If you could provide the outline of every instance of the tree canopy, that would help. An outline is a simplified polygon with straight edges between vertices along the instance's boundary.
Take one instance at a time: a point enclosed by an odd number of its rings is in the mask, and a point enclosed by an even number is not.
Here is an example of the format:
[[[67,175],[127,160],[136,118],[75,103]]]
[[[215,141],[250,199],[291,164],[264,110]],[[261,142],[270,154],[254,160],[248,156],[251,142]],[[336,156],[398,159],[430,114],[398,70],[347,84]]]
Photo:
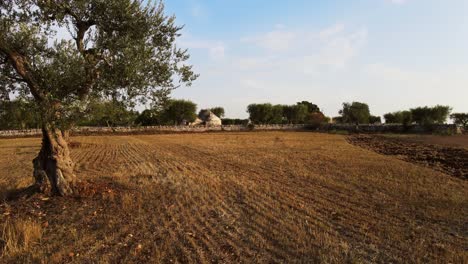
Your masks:
[[[369,106],[367,104],[359,102],[354,102],[350,103],[343,103],[343,108],[339,112],[342,118],[342,122],[347,123],[364,124],[368,124],[370,120],[369,120],[371,115],[370,114]]]
[[[451,107],[447,106],[438,105],[431,107],[426,106],[414,108],[410,110],[412,116],[412,120],[417,123],[422,125],[441,124],[445,123],[451,111]]]
[[[284,123],[293,124],[302,124],[310,122],[325,122],[326,120],[325,116],[320,111],[317,105],[314,104],[307,101],[303,101],[292,105],[273,105],[269,103],[259,104],[251,104],[247,107],[247,111],[249,114],[251,122],[255,124],[280,124]],[[320,115],[311,115],[314,113],[318,113]]]
[[[468,128],[468,113],[454,113],[450,115],[450,117],[454,122],[456,124],[465,127],[463,128]]]
[[[91,102],[87,112],[86,111],[84,118],[77,124],[85,126],[106,126],[110,127],[119,126],[130,126],[134,125],[135,120],[139,114],[137,112],[129,109],[127,107],[124,103],[114,100],[108,100],[106,101],[97,101]]]
[[[214,107],[209,109],[211,112],[220,118],[223,118],[225,115],[225,111],[223,107],[221,107],[217,106],[219,107]]]
[[[36,105],[30,100],[19,98],[20,99],[9,101],[0,101],[0,129],[21,129],[38,128],[40,127],[39,120],[39,116],[37,112]]]
[[[167,107],[163,110],[162,114],[162,118],[166,124],[175,125],[180,125],[186,122],[193,122],[197,117],[196,113],[197,105],[189,100],[170,100]]]
[[[144,5],[141,1],[123,0],[108,1],[98,0],[70,0],[58,1],[36,0],[13,0],[0,2],[0,88],[3,99],[13,92],[33,97],[42,110],[41,117],[45,122],[59,126],[70,123],[70,119],[77,117],[75,113],[81,111],[88,106],[91,98],[113,98],[128,104],[150,100],[157,102],[165,99],[172,89],[183,83],[190,85],[196,77],[189,66],[184,63],[188,58],[187,51],[176,48],[175,41],[179,34],[181,27],[175,25],[175,18],[164,15],[163,5],[150,2]],[[56,39],[57,29],[69,29],[72,39]]]
[[[60,1],[42,0],[10,0],[0,2],[0,100],[8,100],[11,94],[32,98],[37,106],[43,133],[42,147],[34,162],[35,189],[55,194],[68,195],[72,193],[76,180],[73,163],[67,143],[68,129],[83,117],[91,103],[96,100],[115,100],[127,105],[150,102],[156,105],[165,102],[172,90],[183,84],[188,85],[198,77],[186,62],[189,58],[187,51],[177,48],[175,41],[180,35],[182,27],[175,25],[175,17],[164,15],[164,7],[160,2],[135,0],[64,0]],[[70,32],[70,38],[61,39],[57,37],[58,30]]]
[[[388,113],[384,115],[385,123],[390,124],[397,124],[410,125],[412,122],[412,113],[409,111],[396,111],[398,112]]]

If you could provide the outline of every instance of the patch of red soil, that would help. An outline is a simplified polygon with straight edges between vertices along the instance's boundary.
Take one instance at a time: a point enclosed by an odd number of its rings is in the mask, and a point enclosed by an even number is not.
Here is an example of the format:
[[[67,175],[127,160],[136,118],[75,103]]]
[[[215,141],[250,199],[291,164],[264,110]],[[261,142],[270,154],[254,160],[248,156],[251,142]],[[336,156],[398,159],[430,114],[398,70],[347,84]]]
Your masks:
[[[397,138],[391,138],[378,135],[354,135],[347,137],[347,141],[352,144],[368,149],[372,150],[378,153],[386,155],[396,155],[403,158],[406,161],[424,165],[462,179],[468,179],[468,150],[464,148],[450,147],[422,143],[410,142],[406,140],[402,140]]]

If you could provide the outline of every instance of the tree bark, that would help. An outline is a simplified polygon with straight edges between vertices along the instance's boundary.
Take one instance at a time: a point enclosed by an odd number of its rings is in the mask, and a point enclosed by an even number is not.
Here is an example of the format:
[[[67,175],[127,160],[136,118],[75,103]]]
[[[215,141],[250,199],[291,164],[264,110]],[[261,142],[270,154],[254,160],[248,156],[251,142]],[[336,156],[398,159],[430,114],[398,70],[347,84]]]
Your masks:
[[[70,153],[67,142],[68,136],[68,131],[62,131],[58,129],[52,129],[45,126],[42,130],[43,134],[41,149],[37,157],[33,160],[35,185],[40,192],[53,195],[67,196],[73,194],[73,186],[76,181],[76,177],[74,173],[74,164],[70,156]]]

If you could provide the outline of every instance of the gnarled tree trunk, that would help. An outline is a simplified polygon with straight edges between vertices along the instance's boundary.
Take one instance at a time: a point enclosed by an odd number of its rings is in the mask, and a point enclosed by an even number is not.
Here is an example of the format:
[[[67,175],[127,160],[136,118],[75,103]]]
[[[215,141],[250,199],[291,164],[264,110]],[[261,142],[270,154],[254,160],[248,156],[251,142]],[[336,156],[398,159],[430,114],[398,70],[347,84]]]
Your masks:
[[[70,153],[67,142],[68,136],[68,132],[57,129],[52,129],[45,126],[42,130],[43,134],[41,149],[37,157],[33,160],[34,170],[35,185],[41,192],[53,195],[67,196],[73,194],[73,185],[75,184],[76,178],[74,171],[74,164],[70,156]]]

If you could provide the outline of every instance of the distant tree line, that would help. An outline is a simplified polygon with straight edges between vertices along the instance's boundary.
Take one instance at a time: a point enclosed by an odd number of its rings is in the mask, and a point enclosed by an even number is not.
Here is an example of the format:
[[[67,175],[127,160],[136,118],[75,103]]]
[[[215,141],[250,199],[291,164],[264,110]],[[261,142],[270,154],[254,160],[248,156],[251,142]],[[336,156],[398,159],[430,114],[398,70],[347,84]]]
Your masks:
[[[463,123],[463,115],[467,114],[454,114],[450,115],[452,109],[448,106],[436,105],[437,106],[430,107],[426,106],[422,107],[413,108],[409,110],[399,111],[385,114],[384,117],[386,123],[396,123],[405,125],[416,124],[424,125],[441,124],[445,123],[449,116],[453,119],[455,124],[462,125]]]
[[[26,99],[21,98],[16,100],[10,101],[0,101],[0,129],[20,129],[35,128],[39,128],[40,124],[40,116],[36,108],[36,104],[31,101]]]
[[[274,105],[269,103],[257,104],[251,104],[247,107],[247,111],[249,114],[250,121],[254,124],[293,124],[318,123],[327,122],[327,117],[322,113],[317,105],[307,101],[303,101],[292,105],[284,105],[278,104]]]
[[[141,113],[129,108],[124,104],[116,100],[108,100],[104,101],[91,101],[83,118],[75,125],[84,126],[144,126],[167,125],[181,125],[191,123],[199,116],[211,112],[222,119],[222,125],[246,125],[250,122],[254,124],[303,124],[318,125],[329,122],[355,124],[377,124],[382,122],[381,117],[372,115],[367,104],[360,102],[343,103],[339,115],[331,119],[325,116],[317,105],[308,101],[302,101],[292,105],[275,104],[265,103],[248,105],[247,110],[250,119],[237,119],[225,118],[225,110],[220,106],[202,110],[197,114],[197,106],[194,102],[187,100],[169,100],[163,104],[143,111]],[[425,106],[384,114],[385,123],[395,123],[407,126],[413,124],[429,125],[445,123],[449,116],[455,124],[468,128],[468,113],[451,113],[451,108],[447,106],[438,105],[431,107]],[[20,98],[10,101],[5,101],[0,104],[0,129],[17,129],[40,128],[40,117],[35,109],[36,105],[29,98]]]

